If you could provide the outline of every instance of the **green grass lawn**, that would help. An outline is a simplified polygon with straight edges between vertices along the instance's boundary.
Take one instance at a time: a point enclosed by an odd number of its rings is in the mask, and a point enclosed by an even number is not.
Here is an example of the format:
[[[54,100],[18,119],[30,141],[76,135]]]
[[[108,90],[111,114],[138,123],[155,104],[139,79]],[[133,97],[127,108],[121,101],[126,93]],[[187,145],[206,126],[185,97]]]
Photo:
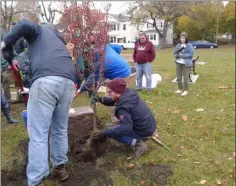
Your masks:
[[[154,164],[169,165],[173,168],[173,175],[169,180],[169,186],[188,186],[199,185],[201,181],[207,185],[213,186],[220,182],[228,186],[234,185],[235,155],[235,69],[235,49],[225,47],[216,49],[201,49],[195,50],[194,56],[200,56],[199,61],[206,62],[206,65],[196,65],[196,71],[199,76],[196,84],[190,84],[189,93],[186,97],[177,96],[174,92],[177,85],[171,82],[175,77],[175,67],[174,60],[172,56],[173,48],[164,50],[157,50],[157,56],[153,64],[153,72],[161,75],[163,80],[152,93],[142,92],[139,94],[146,102],[153,112],[158,122],[158,131],[161,140],[173,150],[176,154],[173,154],[151,141],[147,142],[151,147],[150,151],[134,163],[139,166],[151,160]],[[12,105],[12,112],[13,116],[21,120],[20,125],[14,126],[8,126],[4,117],[2,115],[2,168],[10,167],[14,165],[14,159],[20,159],[19,150],[19,141],[27,137],[26,131],[21,118],[21,113],[24,109],[24,105]],[[115,186],[119,186],[142,185],[139,180],[132,180],[121,173],[118,173],[114,170],[109,174]],[[129,163],[126,158],[131,155],[129,151],[123,153],[115,154],[99,159],[100,163],[110,159],[115,161],[116,167],[127,167]],[[107,114],[108,110],[104,106],[98,105],[98,116],[105,122],[109,121]],[[88,105],[89,103],[87,96],[83,95],[74,102],[72,107]],[[203,112],[196,112],[197,108],[204,108]],[[226,89],[220,89],[221,86],[230,87]],[[131,49],[124,52],[127,53],[132,53]],[[134,83],[130,86],[135,89]]]

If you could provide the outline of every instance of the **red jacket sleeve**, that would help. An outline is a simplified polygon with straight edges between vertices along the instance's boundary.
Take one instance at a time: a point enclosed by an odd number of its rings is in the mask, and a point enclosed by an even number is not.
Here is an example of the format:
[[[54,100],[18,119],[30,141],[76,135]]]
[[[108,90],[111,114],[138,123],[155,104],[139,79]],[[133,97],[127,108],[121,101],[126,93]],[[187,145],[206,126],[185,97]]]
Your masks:
[[[155,59],[156,55],[156,50],[154,45],[150,42],[151,47],[150,45],[151,49],[151,51],[149,61],[151,62]]]

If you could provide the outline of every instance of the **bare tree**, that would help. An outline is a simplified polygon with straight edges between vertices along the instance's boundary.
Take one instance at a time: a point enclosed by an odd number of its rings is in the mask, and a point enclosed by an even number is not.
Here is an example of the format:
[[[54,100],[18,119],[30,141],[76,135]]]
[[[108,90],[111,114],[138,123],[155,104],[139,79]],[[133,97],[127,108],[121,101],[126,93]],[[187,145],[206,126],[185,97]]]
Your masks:
[[[162,1],[136,1],[134,5],[129,11],[128,13],[130,14],[132,19],[134,23],[147,23],[153,26],[159,35],[160,39],[160,48],[166,48],[166,40],[168,28],[175,20],[181,16],[186,15],[190,10],[191,12],[191,7],[196,3],[192,2],[184,2],[166,1],[168,2]],[[163,28],[159,28],[157,23],[159,19],[164,21]]]
[[[21,13],[32,11],[32,5],[33,1],[32,1],[28,3],[24,2],[24,3],[24,6],[19,6],[17,5],[23,4],[22,2],[17,2],[12,0],[10,1],[0,1],[1,13],[1,27],[6,31],[8,31],[10,27],[10,23],[11,23],[14,16]]]
[[[40,15],[43,20],[43,21],[51,23],[54,23],[55,19],[56,13],[60,14],[64,14],[63,13],[65,7],[61,6],[59,8],[55,6],[55,3],[54,1],[49,1],[51,2],[47,1],[37,1],[37,5],[40,11]],[[61,2],[56,2],[56,3],[60,3]]]

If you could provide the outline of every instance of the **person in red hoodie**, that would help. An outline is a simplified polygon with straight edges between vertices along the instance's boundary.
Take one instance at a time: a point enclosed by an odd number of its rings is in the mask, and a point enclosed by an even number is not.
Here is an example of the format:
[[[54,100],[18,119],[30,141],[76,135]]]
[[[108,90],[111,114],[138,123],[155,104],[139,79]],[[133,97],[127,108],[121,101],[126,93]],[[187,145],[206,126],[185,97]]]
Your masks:
[[[142,78],[144,74],[146,78],[146,87],[148,91],[151,91],[152,79],[151,77],[152,73],[152,62],[155,58],[156,54],[155,52],[155,48],[151,41],[149,41],[145,33],[141,33],[140,36],[139,41],[136,42],[133,54],[133,58],[135,63],[137,80],[137,89],[138,91],[142,90]]]

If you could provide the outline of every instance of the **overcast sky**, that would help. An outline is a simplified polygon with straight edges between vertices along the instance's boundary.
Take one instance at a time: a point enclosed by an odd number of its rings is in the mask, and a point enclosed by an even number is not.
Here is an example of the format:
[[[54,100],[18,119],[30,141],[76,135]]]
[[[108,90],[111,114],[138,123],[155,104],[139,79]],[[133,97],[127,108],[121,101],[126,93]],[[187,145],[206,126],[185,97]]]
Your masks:
[[[102,9],[102,7],[106,4],[111,4],[111,7],[109,13],[115,14],[124,13],[126,12],[129,7],[129,3],[132,3],[132,1],[94,1],[94,3],[96,7],[97,8]]]
[[[97,9],[99,9],[103,10],[103,7],[105,7],[105,5],[111,4],[111,7],[109,13],[115,14],[119,14],[120,13],[125,14],[127,11],[129,7],[129,4],[131,4],[135,1],[93,1],[94,4]],[[61,15],[57,14],[56,19],[55,21],[57,22],[59,20],[60,16]],[[224,5],[225,5],[229,2],[227,1],[223,1]],[[57,4],[56,2],[54,6],[58,6],[58,2]],[[45,4],[45,5],[49,2],[44,2]]]

